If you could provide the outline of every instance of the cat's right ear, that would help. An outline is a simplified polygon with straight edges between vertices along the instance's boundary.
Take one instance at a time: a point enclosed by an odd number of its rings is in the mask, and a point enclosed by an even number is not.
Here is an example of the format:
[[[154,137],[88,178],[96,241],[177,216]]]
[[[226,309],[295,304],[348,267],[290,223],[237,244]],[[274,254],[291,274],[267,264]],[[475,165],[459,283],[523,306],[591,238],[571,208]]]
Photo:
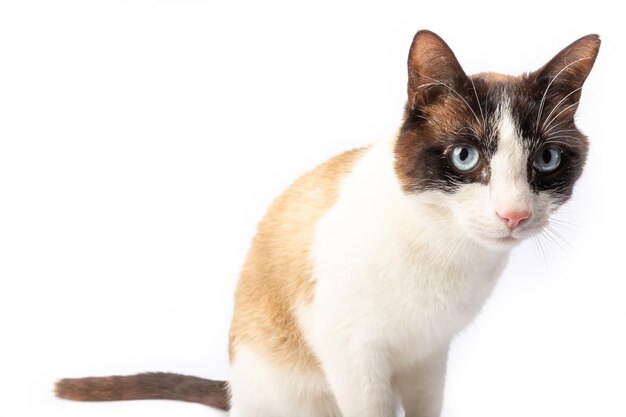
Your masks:
[[[415,35],[409,52],[408,63],[408,84],[407,89],[409,110],[433,101],[440,95],[461,86],[467,77],[450,47],[436,34],[427,30],[421,30]]]

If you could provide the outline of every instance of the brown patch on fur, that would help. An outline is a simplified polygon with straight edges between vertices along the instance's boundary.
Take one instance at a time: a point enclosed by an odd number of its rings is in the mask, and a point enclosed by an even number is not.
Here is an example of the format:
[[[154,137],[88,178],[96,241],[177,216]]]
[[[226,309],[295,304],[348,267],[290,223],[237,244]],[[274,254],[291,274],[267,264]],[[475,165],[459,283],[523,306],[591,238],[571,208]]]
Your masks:
[[[394,151],[396,156],[395,170],[404,191],[408,193],[433,188],[454,191],[460,184],[479,181],[485,183],[489,181],[489,170],[485,160],[481,157],[481,165],[471,173],[459,176],[448,160],[449,154],[455,145],[472,144],[487,154],[493,151],[493,144],[483,139],[490,137],[489,125],[482,121],[486,102],[479,102],[479,97],[486,97],[488,83],[480,78],[476,78],[476,83],[466,75],[449,46],[437,35],[428,31],[420,31],[415,36],[409,52],[408,63],[408,101],[405,110],[405,121],[400,132]],[[496,78],[495,74],[491,74],[490,78]]]
[[[475,78],[479,78],[489,83],[501,83],[512,82],[517,80],[521,77],[491,72],[482,72],[484,73],[479,73],[472,76]]]
[[[174,400],[199,403],[224,410],[229,410],[228,394],[225,381],[217,381],[170,373],[146,373],[128,376],[93,377],[72,379],[62,379],[56,383],[56,395],[61,398],[78,401],[114,401],[125,400],[158,399]]]
[[[432,32],[421,31],[416,34],[410,49],[408,61],[408,97],[404,122],[394,148],[396,159],[395,170],[404,191],[408,193],[430,190],[454,192],[464,184],[475,182],[487,184],[490,178],[489,161],[497,149],[498,138],[497,123],[497,109],[505,102],[530,156],[527,169],[529,183],[534,192],[549,191],[560,202],[566,201],[571,194],[574,183],[581,174],[587,152],[587,139],[576,127],[574,118],[582,86],[592,68],[599,50],[600,42],[598,35],[588,35],[570,44],[538,71],[520,76],[511,76],[487,72],[468,77],[445,42]],[[449,156],[453,148],[462,144],[472,145],[480,152],[480,164],[469,173],[461,173],[452,166]],[[541,173],[533,168],[533,159],[549,146],[557,146],[563,158],[559,168],[549,173]]]
[[[319,219],[334,203],[338,196],[338,188],[341,178],[350,171],[363,149],[357,149],[338,155],[301,177],[276,199],[261,222],[242,270],[235,295],[235,309],[230,332],[229,349],[231,364],[235,359],[237,345],[245,344],[263,353],[275,363],[300,370],[319,370],[319,365],[306,343],[299,329],[294,309],[299,302],[309,303],[312,298],[314,287],[311,277],[312,269],[310,258],[310,250],[314,237],[315,227]]]

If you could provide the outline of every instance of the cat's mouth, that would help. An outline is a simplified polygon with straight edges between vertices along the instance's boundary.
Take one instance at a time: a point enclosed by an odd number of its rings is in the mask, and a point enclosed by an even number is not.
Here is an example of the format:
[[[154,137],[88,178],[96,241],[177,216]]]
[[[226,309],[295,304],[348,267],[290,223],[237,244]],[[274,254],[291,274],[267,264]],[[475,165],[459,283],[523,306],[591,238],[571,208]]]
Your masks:
[[[513,237],[515,236],[509,235],[508,236],[502,237],[496,239],[498,242],[506,244],[510,244],[518,242],[520,239]]]
[[[488,239],[492,242],[496,242],[499,246],[510,247],[528,238],[537,233],[536,227],[524,227],[511,231],[506,234],[498,236],[492,236]]]
[[[483,243],[489,247],[496,248],[511,248],[525,239],[525,235],[520,235],[517,233],[515,233],[488,235],[481,233],[479,238]]]

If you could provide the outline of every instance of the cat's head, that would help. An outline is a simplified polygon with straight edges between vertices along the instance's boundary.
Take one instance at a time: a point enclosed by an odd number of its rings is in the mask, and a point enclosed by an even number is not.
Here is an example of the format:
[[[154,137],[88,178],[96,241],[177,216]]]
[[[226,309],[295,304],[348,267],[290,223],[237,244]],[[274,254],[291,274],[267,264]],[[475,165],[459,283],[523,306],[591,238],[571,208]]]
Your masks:
[[[413,40],[408,59],[408,100],[405,111],[405,119],[395,146],[395,169],[404,192],[417,200],[429,202],[451,216],[453,221],[467,236],[488,247],[505,248],[542,230],[551,214],[570,198],[574,184],[581,174],[586,158],[588,146],[587,138],[576,127],[574,117],[581,95],[581,88],[595,61],[601,43],[597,35],[586,36],[569,45],[539,70],[516,77],[489,73],[466,76],[450,47],[439,37],[430,31],[419,31]]]

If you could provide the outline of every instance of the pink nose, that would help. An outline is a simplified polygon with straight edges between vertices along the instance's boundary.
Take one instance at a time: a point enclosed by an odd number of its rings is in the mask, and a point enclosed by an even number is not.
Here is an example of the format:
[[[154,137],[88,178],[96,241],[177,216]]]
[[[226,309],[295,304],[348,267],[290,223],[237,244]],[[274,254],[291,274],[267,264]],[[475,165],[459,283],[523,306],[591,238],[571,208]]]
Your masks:
[[[511,211],[505,211],[501,212],[496,210],[497,215],[501,218],[507,222],[508,228],[512,230],[519,226],[520,223],[529,218],[530,214],[529,210]]]

